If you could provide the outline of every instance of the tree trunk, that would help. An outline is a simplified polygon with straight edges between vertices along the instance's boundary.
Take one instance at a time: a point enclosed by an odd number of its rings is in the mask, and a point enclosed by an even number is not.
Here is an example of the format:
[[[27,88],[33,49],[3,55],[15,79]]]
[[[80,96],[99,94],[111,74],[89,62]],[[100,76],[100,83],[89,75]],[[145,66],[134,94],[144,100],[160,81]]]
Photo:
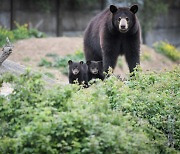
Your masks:
[[[8,38],[9,37],[6,38],[7,44],[3,47],[2,52],[2,53],[0,57],[0,67],[2,64],[8,57],[12,52],[12,49],[13,47]]]
[[[63,34],[63,26],[62,22],[63,16],[63,12],[62,8],[63,10],[62,4],[63,6],[63,2],[60,0],[56,0],[56,24],[57,22],[56,27],[56,35],[58,36],[62,36]]]
[[[15,0],[10,0],[10,28],[12,31],[15,27],[14,20],[15,22]]]
[[[26,67],[22,65],[21,65],[9,60],[6,60],[0,67],[0,75],[1,75],[8,72],[16,75],[20,75],[26,72]],[[42,75],[42,80],[44,80],[47,84],[47,85],[51,87],[51,86],[56,85],[57,85],[57,82],[54,80],[53,80],[47,76],[46,75]]]

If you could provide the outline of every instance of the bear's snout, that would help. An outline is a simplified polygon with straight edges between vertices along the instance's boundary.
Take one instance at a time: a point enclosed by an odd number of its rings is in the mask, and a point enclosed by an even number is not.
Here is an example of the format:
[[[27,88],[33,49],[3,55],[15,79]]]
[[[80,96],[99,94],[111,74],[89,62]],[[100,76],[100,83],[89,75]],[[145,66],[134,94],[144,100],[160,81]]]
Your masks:
[[[81,71],[77,68],[74,68],[72,71],[74,75],[76,75]]]
[[[125,29],[125,25],[121,25],[121,29]]]
[[[120,32],[126,32],[128,28],[128,24],[126,19],[124,18],[122,18],[119,23],[119,28]]]

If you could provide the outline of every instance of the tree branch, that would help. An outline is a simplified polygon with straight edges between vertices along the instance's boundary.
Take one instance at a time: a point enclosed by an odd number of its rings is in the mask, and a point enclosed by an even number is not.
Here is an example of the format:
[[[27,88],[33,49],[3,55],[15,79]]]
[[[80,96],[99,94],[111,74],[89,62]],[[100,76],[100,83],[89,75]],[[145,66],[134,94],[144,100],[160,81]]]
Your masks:
[[[7,44],[3,47],[1,56],[0,57],[0,66],[1,66],[3,62],[7,59],[12,52],[12,49],[13,47],[8,38],[9,37],[6,38]]]

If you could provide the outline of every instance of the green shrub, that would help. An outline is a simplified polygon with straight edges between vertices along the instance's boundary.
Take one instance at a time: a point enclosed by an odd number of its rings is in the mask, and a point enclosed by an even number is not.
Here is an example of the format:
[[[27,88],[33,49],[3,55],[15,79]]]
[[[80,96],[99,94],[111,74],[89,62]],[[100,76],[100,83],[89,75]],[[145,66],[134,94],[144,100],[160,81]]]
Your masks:
[[[24,58],[23,59],[24,62],[29,62],[31,60],[30,57],[26,57]]]
[[[45,88],[40,75],[28,72],[17,78],[9,74],[0,77],[0,83],[5,82],[11,82],[14,87],[14,92],[7,97],[0,96],[0,152],[3,153],[82,153],[135,153],[149,153],[153,154],[158,153],[178,153],[180,149],[179,139],[180,129],[179,125],[180,115],[180,110],[179,106],[180,98],[179,88],[180,84],[179,77],[180,69],[177,68],[172,71],[158,74],[154,73],[145,74],[141,72],[135,72],[135,76],[124,82],[120,81],[113,75],[104,81],[97,80],[96,84],[91,85],[91,87],[85,89],[77,85],[59,85],[50,89]]]
[[[27,24],[21,25],[20,26],[17,22],[16,25],[16,29],[15,29],[11,31],[5,28],[0,27],[0,46],[2,46],[6,44],[6,37],[8,37],[11,42],[13,42],[17,40],[25,39],[29,38],[34,37],[38,38],[45,37],[45,34],[35,29],[28,29],[28,25]]]
[[[39,66],[41,66],[39,67],[45,66],[49,68],[50,67],[52,67],[52,62],[51,62],[44,58],[43,57],[38,65]]]
[[[55,76],[53,73],[49,72],[45,72],[44,74],[48,76],[49,78],[53,78],[54,80]]]
[[[1,27],[0,25],[0,45],[1,47],[7,43],[6,41],[6,37],[10,38],[9,39],[9,40],[14,41],[14,36],[13,32]]]
[[[179,61],[180,59],[180,51],[177,50],[179,49],[177,49],[172,45],[166,42],[160,41],[162,42],[158,42],[154,44],[154,47],[156,51],[163,54],[168,57],[172,60],[175,61]]]
[[[17,29],[16,27],[16,29],[12,31],[14,35],[15,40],[17,40],[29,38],[29,33],[28,26],[29,25],[25,24],[21,26],[17,23],[16,24]]]
[[[29,35],[28,33],[29,37],[42,38],[46,37],[45,33],[41,32],[36,29],[32,28],[33,29],[29,29]]]
[[[122,85],[118,82],[113,80],[108,80],[108,84],[106,86],[107,90],[106,91],[110,103],[112,108],[116,110],[120,110],[128,114],[130,113],[131,115],[136,116],[140,118],[147,119],[151,125],[160,130],[165,134],[168,139],[168,145],[172,146],[180,150],[180,127],[179,123],[180,117],[180,91],[179,93],[180,82],[179,77],[180,69],[177,68],[173,71],[160,74],[152,73],[147,74],[136,72],[136,76],[132,80],[126,81],[126,85]]]
[[[82,61],[84,61],[84,55],[82,51],[78,50],[73,54],[69,54],[63,57],[59,56],[56,54],[47,54],[46,57],[48,57],[52,58],[52,61],[50,61],[44,58],[42,58],[39,64],[37,65],[41,67],[43,66],[48,67],[58,68],[63,74],[68,75],[68,60],[72,60],[77,62]]]

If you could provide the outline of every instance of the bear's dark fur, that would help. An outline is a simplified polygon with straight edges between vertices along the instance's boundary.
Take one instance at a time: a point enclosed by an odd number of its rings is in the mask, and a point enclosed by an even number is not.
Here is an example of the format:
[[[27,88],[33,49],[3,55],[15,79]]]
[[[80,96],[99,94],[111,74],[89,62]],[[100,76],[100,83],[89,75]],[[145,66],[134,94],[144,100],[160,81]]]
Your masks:
[[[136,65],[140,63],[140,56],[139,58],[140,50],[140,27],[139,22],[135,14],[138,10],[138,6],[134,5],[129,8],[127,7],[122,7],[118,8],[112,4],[109,9],[106,9],[92,19],[85,31],[84,40],[84,49],[86,61],[103,61],[103,69],[106,73],[109,67],[115,68],[118,56],[121,55],[125,55],[126,60],[128,64],[131,73],[136,66]]]
[[[102,61],[87,61],[86,63],[88,66],[88,78],[89,82],[91,79],[95,79],[98,78],[102,80],[104,80],[103,68],[103,64]]]
[[[78,62],[74,62],[71,60],[68,61],[69,67],[69,72],[68,76],[69,78],[69,83],[73,84],[75,81],[76,79],[80,85],[81,84],[84,82],[84,83],[87,87],[88,83],[88,69],[87,64],[82,61]]]

